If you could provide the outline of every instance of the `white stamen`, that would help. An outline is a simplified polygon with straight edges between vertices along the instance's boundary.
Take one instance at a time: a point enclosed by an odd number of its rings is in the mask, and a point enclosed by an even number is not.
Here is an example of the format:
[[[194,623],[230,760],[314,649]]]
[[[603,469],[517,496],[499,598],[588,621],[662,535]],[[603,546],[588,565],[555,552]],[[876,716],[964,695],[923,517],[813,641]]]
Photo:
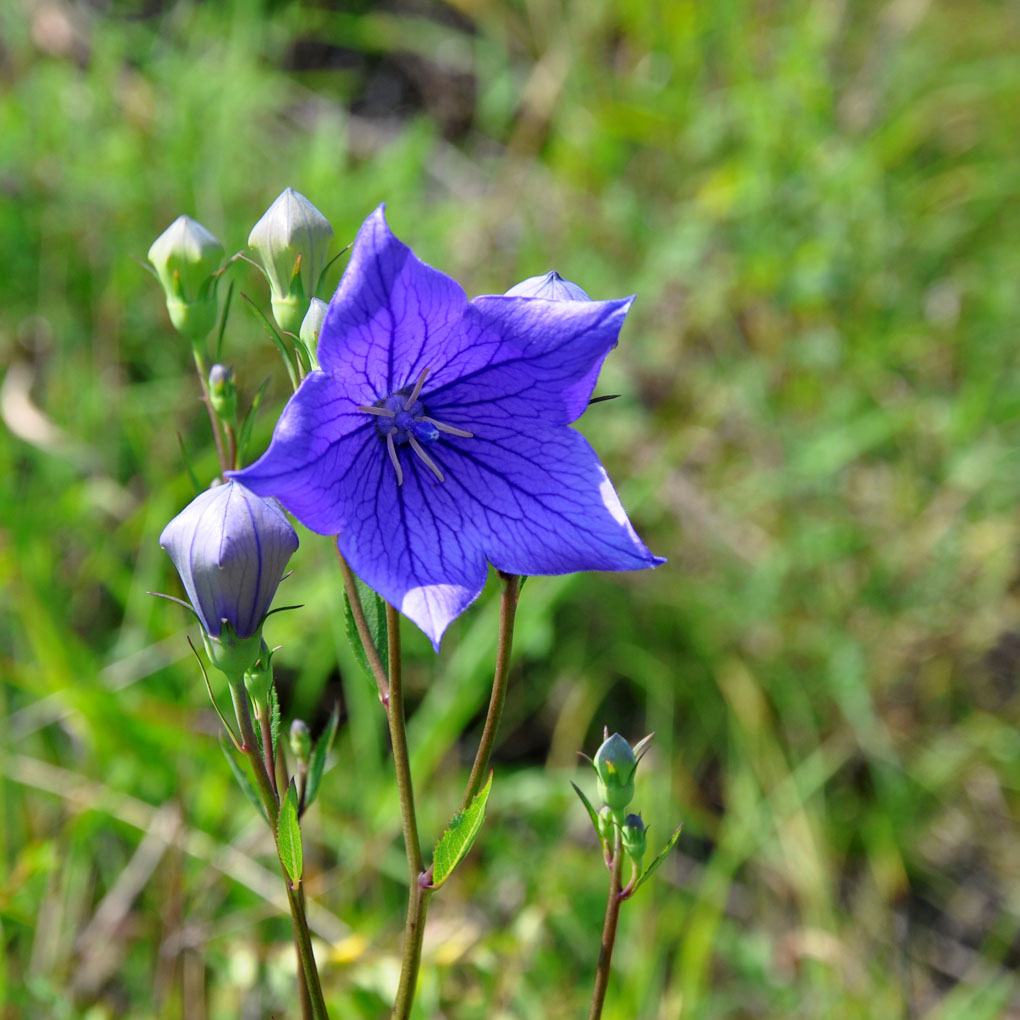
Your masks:
[[[441,422],[433,418],[426,416],[422,416],[422,420],[426,421],[436,427],[439,431],[466,438],[474,438],[474,434],[464,430]]]
[[[392,433],[386,435],[388,453],[392,464],[396,472],[398,487],[402,485],[403,477],[402,470],[397,453]]]
[[[405,410],[410,410],[419,397],[424,382],[430,371],[428,367],[422,370],[417,380],[414,387],[405,404]]]
[[[444,481],[444,477],[440,469],[424,450],[413,434],[408,433],[408,440],[413,450],[418,456],[435,475],[441,483]]]
[[[393,418],[396,416],[396,412],[388,408],[375,406],[360,406],[357,410],[367,413],[382,417]]]

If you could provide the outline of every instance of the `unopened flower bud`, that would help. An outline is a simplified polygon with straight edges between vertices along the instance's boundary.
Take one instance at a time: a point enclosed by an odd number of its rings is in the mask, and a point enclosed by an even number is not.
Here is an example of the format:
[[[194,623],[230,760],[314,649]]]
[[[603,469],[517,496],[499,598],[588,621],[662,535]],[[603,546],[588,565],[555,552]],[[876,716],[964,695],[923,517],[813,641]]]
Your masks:
[[[621,829],[621,837],[623,849],[639,869],[646,849],[647,839],[647,831],[639,814],[628,814]]]
[[[153,265],[165,293],[167,309],[174,327],[181,333],[195,341],[202,340],[215,326],[217,315],[216,289],[217,273],[224,258],[224,248],[218,239],[191,217],[182,214],[151,245],[147,259]]]
[[[169,553],[181,578],[192,607],[201,622],[210,659],[222,671],[237,678],[261,656],[261,628],[289,558],[298,547],[298,537],[276,501],[258,496],[232,480],[204,491],[167,525],[160,537],[160,545]]]
[[[213,410],[221,420],[232,422],[236,416],[237,394],[234,379],[233,370],[221,364],[214,364],[210,370],[208,379],[209,397]]]
[[[279,196],[252,229],[248,241],[265,271],[270,283],[273,314],[282,330],[297,334],[326,262],[327,252],[334,231],[328,221],[307,198],[288,187]]]
[[[597,783],[599,795],[605,804],[615,812],[623,811],[634,797],[634,775],[637,765],[637,760],[629,743],[617,733],[607,738],[596,753],[594,764],[598,777]]]
[[[269,696],[273,683],[272,653],[263,641],[260,645],[259,658],[245,669],[243,678],[245,686],[253,701],[259,715],[261,709],[268,706]]]
[[[505,296],[520,297],[534,297],[560,301],[591,301],[590,296],[576,284],[564,279],[556,271],[551,271],[544,275],[527,278],[506,291]]]
[[[292,723],[290,729],[290,744],[292,752],[299,763],[308,763],[311,751],[311,739],[309,729],[305,722],[296,718]]]
[[[327,303],[318,298],[313,297],[301,325],[299,337],[307,349],[314,362],[313,367],[317,367],[317,355],[318,339],[328,307]]]
[[[610,847],[613,846],[614,819],[612,810],[607,806],[603,806],[598,815],[598,831],[602,841]]]

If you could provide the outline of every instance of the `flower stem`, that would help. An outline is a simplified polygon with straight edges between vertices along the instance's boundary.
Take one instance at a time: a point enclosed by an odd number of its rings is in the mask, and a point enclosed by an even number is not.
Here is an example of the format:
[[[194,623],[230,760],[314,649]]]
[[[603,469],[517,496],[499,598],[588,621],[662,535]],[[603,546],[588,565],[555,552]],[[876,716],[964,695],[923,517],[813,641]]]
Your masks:
[[[352,615],[370,667],[377,683],[380,699],[386,707],[390,696],[387,673],[372,637],[356,585],[355,576],[341,553],[334,537],[333,541]]]
[[[492,689],[488,711],[479,745],[460,809],[465,811],[484,784],[505,700],[509,675],[515,617],[520,590],[520,579],[517,575],[501,574],[504,585],[501,598],[497,655]]]
[[[276,773],[273,745],[271,721],[268,711],[261,711],[258,715],[264,763],[275,797],[279,800],[279,790]]]
[[[199,379],[203,402],[207,408],[220,467],[223,472],[229,470],[233,465],[228,463],[224,449],[218,420],[211,403],[209,396],[207,377],[207,368],[203,351],[199,343],[193,343],[192,347],[194,359]]]
[[[409,892],[407,913],[403,938],[401,971],[397,995],[392,1014],[392,1020],[407,1020],[414,999],[420,962],[428,893],[420,883],[423,867],[414,803],[413,790],[406,736],[402,679],[399,615],[388,603],[386,609],[387,621],[389,670],[388,685],[389,695],[386,704],[401,810],[401,818],[409,875]]]
[[[600,1020],[609,980],[611,960],[614,947],[621,901],[621,878],[623,859],[621,831],[616,825],[613,857],[607,906],[589,1016],[589,1020]]]
[[[229,685],[240,732],[242,749],[251,768],[276,841],[278,837],[279,800],[263,758],[260,754],[249,705],[248,696],[242,679],[234,679]],[[304,973],[311,1005],[311,1014],[314,1020],[329,1020],[327,1014],[310,939],[310,933],[303,903],[303,896],[292,884],[281,859],[281,866],[290,909],[300,965]]]

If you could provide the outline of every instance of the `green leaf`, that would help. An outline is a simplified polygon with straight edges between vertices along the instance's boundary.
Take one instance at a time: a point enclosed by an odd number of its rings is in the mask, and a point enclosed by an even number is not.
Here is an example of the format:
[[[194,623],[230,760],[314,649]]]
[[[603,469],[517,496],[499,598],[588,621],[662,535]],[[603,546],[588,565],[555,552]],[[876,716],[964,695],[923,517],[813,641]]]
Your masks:
[[[587,810],[597,837],[604,850],[605,850],[605,845],[599,828],[598,819],[598,814],[589,800],[582,790],[571,780],[571,785]]]
[[[231,281],[229,285],[218,330],[216,346],[215,362],[218,363],[222,360],[222,350],[225,330],[229,314],[234,288],[234,281]]]
[[[315,800],[325,768],[327,757],[333,743],[337,731],[339,716],[339,706],[335,704],[326,728],[316,742],[310,758],[303,810],[307,809]]]
[[[192,484],[196,495],[200,494],[203,490],[199,482],[184,444],[181,434],[178,431],[177,438],[180,452],[185,469]]]
[[[222,734],[220,740],[220,746],[239,785],[247,798],[268,824],[269,820],[265,808],[244,771],[238,763],[225,738]]]
[[[385,607],[385,603],[382,598],[355,576],[355,584],[366,620],[371,638],[379,654],[384,670],[388,670],[388,638]],[[345,591],[344,598],[346,635],[362,668],[374,687],[375,678],[371,668],[352,613],[350,602]]]
[[[296,787],[292,779],[280,807],[277,829],[277,843],[280,859],[293,884],[298,884],[301,880],[303,869],[303,853],[299,820]]]
[[[472,801],[466,810],[455,815],[449,826],[440,837],[433,854],[433,866],[432,887],[437,888],[444,883],[468,852],[484,821],[485,809],[492,782],[492,771],[485,785]]]
[[[674,846],[679,836],[682,829],[682,825],[676,828],[666,845],[651,863],[635,885],[632,894],[648,879],[666,858]]]
[[[260,386],[253,399],[241,427],[238,443],[238,452],[241,464],[244,465],[246,449],[253,429],[256,413],[268,386],[270,379],[267,377]]]
[[[246,301],[253,312],[266,328],[278,349],[287,370],[292,386],[296,390],[299,384],[298,371],[294,353],[288,347],[286,343],[274,325],[262,311],[247,295],[242,293],[242,298]]]

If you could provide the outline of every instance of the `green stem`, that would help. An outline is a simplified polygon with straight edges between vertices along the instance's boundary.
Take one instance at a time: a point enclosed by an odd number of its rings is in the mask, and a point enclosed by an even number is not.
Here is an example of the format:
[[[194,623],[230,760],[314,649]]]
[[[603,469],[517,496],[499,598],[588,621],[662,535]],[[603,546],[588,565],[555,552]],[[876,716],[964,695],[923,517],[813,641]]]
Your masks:
[[[397,995],[392,1014],[392,1020],[408,1020],[415,993],[420,963],[428,894],[419,881],[423,871],[423,860],[420,847],[406,734],[403,698],[400,638],[400,616],[388,603],[386,609],[387,621],[389,670],[388,685],[389,694],[386,705],[401,811],[401,818],[409,875],[408,907],[403,937],[401,971]]]
[[[279,801],[279,789],[276,772],[273,746],[271,721],[268,706],[263,710],[257,713],[260,729],[263,756],[265,768],[271,782],[275,798]]]
[[[227,462],[217,417],[213,409],[209,396],[207,377],[207,370],[204,355],[198,343],[193,343],[192,347],[194,359],[200,382],[202,401],[207,408],[221,471],[226,472],[232,465]]]
[[[387,673],[373,640],[359,595],[354,574],[341,553],[334,536],[333,541],[352,615],[368,661],[379,690],[380,699],[385,707],[390,697]]]
[[[242,750],[249,762],[269,819],[275,842],[278,836],[279,800],[259,748],[251,716],[247,691],[242,680],[236,679],[229,684],[241,737]],[[312,949],[310,934],[303,904],[303,899],[293,887],[281,858],[280,862],[289,904],[298,954],[305,977],[314,1020],[328,1020],[327,1013]]]
[[[623,859],[621,833],[618,825],[615,829],[614,851],[607,906],[589,1016],[589,1020],[600,1020],[609,980],[611,960],[614,947],[621,903],[621,878]]]
[[[490,701],[482,735],[460,809],[465,811],[484,784],[504,705],[509,676],[514,625],[520,590],[520,577],[501,573],[504,584],[501,599],[497,655]]]

